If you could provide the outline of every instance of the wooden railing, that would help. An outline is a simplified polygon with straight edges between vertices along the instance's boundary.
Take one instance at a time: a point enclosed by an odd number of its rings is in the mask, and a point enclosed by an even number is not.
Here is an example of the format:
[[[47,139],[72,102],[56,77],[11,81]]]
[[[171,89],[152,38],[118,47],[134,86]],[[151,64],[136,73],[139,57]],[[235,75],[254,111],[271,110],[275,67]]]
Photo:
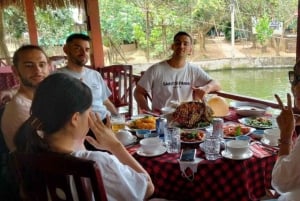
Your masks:
[[[214,92],[211,94],[215,94],[221,97],[222,97],[238,101],[250,102],[262,104],[273,108],[279,109],[279,107],[278,103],[277,103],[270,101],[257,98],[235,94],[227,92],[221,91],[217,91],[219,92]]]

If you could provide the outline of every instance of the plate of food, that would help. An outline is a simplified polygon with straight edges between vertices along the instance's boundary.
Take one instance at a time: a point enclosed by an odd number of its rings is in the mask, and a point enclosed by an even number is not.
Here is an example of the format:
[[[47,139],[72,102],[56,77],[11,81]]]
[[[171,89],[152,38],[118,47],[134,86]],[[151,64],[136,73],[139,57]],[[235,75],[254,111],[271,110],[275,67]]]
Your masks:
[[[234,122],[226,122],[223,124],[223,128],[224,138],[234,138],[241,135],[248,135],[257,129],[247,126],[246,126],[240,123]]]
[[[137,129],[147,129],[153,131],[155,131],[156,127],[156,117],[148,115],[143,117],[130,120],[126,122],[126,126],[127,126],[129,130],[135,131]]]
[[[273,124],[271,119],[267,117],[247,117],[239,119],[239,122],[247,126],[249,126],[255,128],[264,129],[268,129],[273,127]]]
[[[182,129],[181,132],[180,136],[181,140],[181,143],[189,143],[187,144],[195,143],[199,143],[204,141],[207,133],[203,130],[193,129]]]
[[[189,102],[185,102],[180,104],[172,114],[172,123],[177,126],[181,128],[185,128],[189,129],[196,128],[204,128],[209,126],[213,116],[213,112],[211,108],[204,102],[196,101],[191,101]]]

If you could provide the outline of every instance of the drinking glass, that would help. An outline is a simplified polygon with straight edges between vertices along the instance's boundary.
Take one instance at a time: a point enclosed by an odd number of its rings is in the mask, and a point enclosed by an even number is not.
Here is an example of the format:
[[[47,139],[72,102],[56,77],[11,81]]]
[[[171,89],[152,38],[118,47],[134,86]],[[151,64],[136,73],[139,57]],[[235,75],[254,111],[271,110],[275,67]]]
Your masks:
[[[204,147],[205,155],[207,160],[215,160],[219,158],[220,158],[220,146],[221,142],[219,137],[211,137],[213,136],[206,138],[204,142]]]
[[[170,153],[179,153],[180,151],[181,146],[180,133],[180,128],[176,127],[165,127],[164,129],[165,143],[167,148],[167,152]]]
[[[126,125],[125,119],[125,115],[113,115],[111,116],[111,120],[112,128],[113,132],[117,133],[120,130],[125,129],[125,123]]]

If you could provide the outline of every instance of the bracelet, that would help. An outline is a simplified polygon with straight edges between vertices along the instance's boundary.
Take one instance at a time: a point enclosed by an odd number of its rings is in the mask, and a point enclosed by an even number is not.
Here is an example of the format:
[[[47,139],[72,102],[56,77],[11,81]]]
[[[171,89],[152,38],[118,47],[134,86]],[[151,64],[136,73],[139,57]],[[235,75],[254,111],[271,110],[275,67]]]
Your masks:
[[[281,145],[279,144],[284,144],[291,145],[292,143],[293,142],[289,139],[278,139],[278,144]]]

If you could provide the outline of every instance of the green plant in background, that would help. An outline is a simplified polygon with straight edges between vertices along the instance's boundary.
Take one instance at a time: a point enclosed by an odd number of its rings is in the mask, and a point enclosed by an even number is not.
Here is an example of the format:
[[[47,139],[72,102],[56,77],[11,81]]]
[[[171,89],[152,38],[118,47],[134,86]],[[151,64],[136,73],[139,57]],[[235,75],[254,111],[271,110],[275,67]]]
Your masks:
[[[255,25],[256,31],[256,37],[259,42],[262,46],[263,47],[267,46],[266,45],[267,40],[271,38],[273,33],[273,29],[271,28],[270,27],[270,19],[265,13],[260,19],[259,17],[258,22],[256,26]],[[263,49],[262,49],[263,51],[265,50]]]
[[[38,28],[39,38],[39,45],[47,47],[52,46],[63,45],[67,36],[74,31],[75,27],[75,24],[73,19],[72,18],[72,10],[68,8],[66,9],[60,9],[54,10],[50,8],[46,10],[38,8],[36,10],[36,19]]]
[[[6,10],[5,8],[3,13],[4,17],[4,27],[6,31],[6,34],[12,38],[18,39],[22,38],[23,34],[26,32],[27,26],[25,23],[25,18],[24,14],[21,10],[14,7],[8,7]]]
[[[118,48],[122,44],[135,43],[139,49],[147,52],[147,56],[154,58],[166,58],[170,53],[170,46],[174,33],[180,30],[190,32],[196,40],[197,44],[205,49],[205,41],[206,33],[213,28],[217,31],[223,30],[226,37],[231,36],[230,31],[230,11],[229,6],[233,0],[127,0],[98,0],[100,11],[101,26],[104,45],[109,46],[113,45]],[[297,6],[297,0],[271,0],[267,1],[263,0],[235,0],[236,4],[236,13],[235,34],[236,38],[241,37],[250,39],[249,34],[252,29],[251,16],[263,16],[256,28],[257,30],[257,39],[263,46],[270,36],[272,31],[268,26],[269,16],[283,23],[283,30],[289,26],[292,31],[297,23],[293,23],[294,16]],[[48,8],[44,11],[37,7],[35,13],[38,29],[39,43],[47,48],[63,44],[66,36],[72,32],[86,30],[86,24],[80,25],[75,23],[72,17],[72,8],[58,9],[54,9]],[[23,11],[17,8],[9,7],[4,9],[4,30],[6,38],[19,40],[17,45],[22,43],[22,36],[27,36],[27,27]]]

